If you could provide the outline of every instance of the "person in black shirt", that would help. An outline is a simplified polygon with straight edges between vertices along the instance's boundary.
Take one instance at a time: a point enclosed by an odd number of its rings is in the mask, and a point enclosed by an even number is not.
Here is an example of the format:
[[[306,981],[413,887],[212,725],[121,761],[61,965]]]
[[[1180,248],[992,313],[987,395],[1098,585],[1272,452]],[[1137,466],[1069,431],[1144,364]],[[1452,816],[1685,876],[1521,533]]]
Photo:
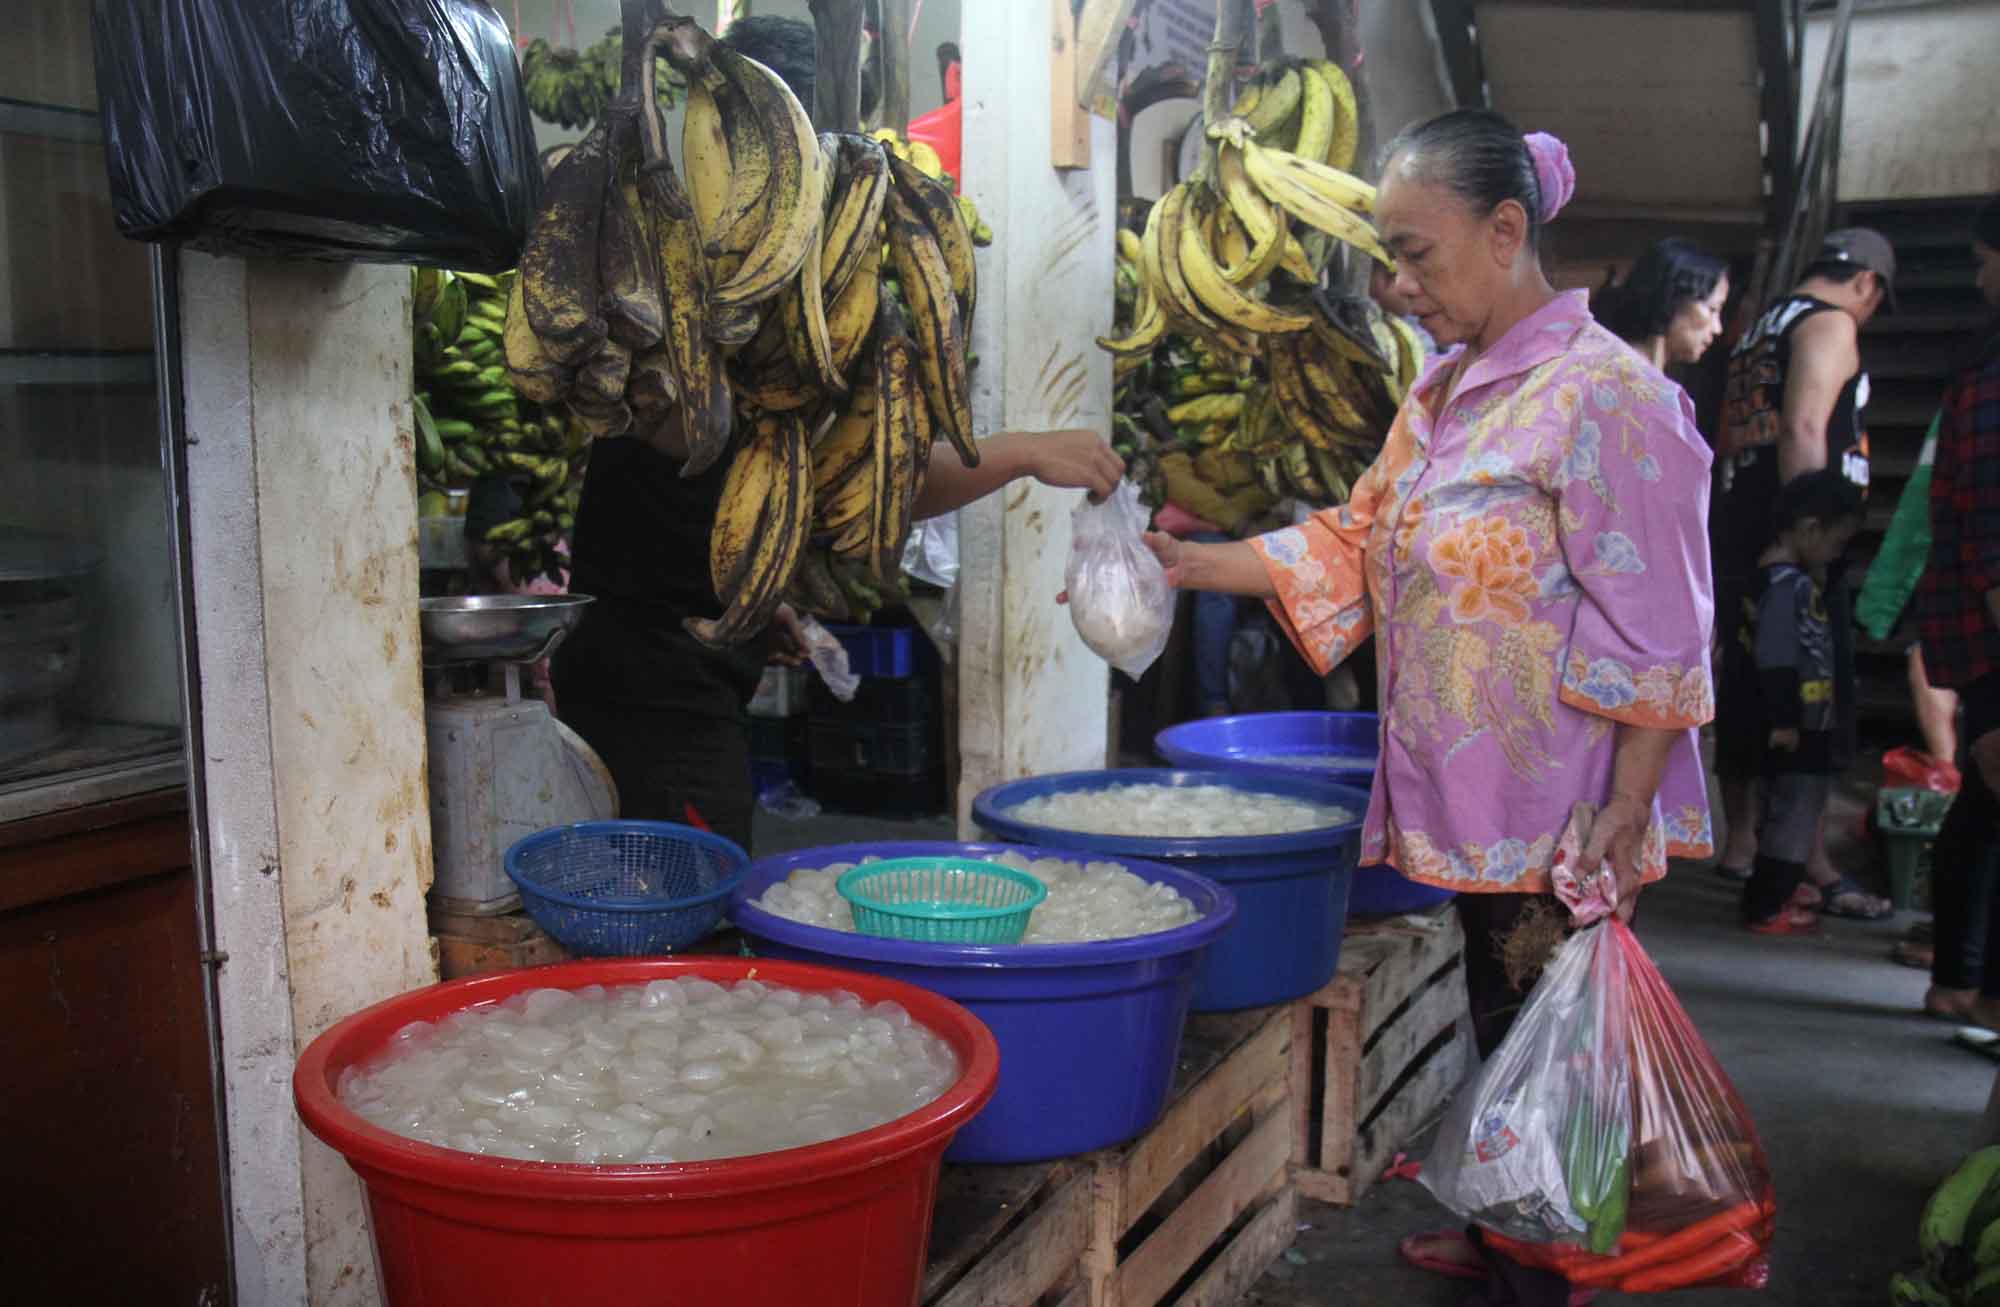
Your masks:
[[[683,629],[684,618],[719,616],[724,607],[709,578],[708,547],[728,460],[693,479],[680,475],[685,449],[628,434],[594,442],[580,498],[572,544],[571,592],[596,598],[552,661],[558,715],[600,754],[618,786],[622,817],[700,824],[748,848],[753,814],[748,732],[741,718],[766,663],[776,652],[797,652],[797,618],[783,607],[763,641],[728,651],[705,647]],[[938,443],[914,514],[919,519],[945,514],[1023,476],[1102,497],[1115,489],[1124,465],[1098,432],[1079,429],[1036,433],[1002,433],[981,441],[981,465],[967,469],[945,442]],[[815,43],[810,23],[767,17],[738,20],[724,41],[777,72],[807,106],[813,102]]]
[[[1778,537],[1758,558],[1759,567],[1737,616],[1734,640],[1724,649],[1725,689],[1734,709],[1758,721],[1761,796],[1754,870],[1743,890],[1742,911],[1746,927],[1761,934],[1798,934],[1816,926],[1815,914],[1794,904],[1835,778],[1843,768],[1836,739],[1841,704],[1829,610],[1824,599],[1825,579],[1862,525],[1863,501],[1859,487],[1830,467],[1795,477],[1780,490],[1772,515]]]
[[[1869,478],[1868,442],[1862,416],[1870,390],[1857,347],[1859,331],[1888,301],[1895,274],[1895,255],[1887,240],[1872,229],[1852,228],[1830,233],[1797,288],[1768,307],[1732,351],[1716,464],[1719,482],[1710,517],[1717,612],[1735,614],[1759,582],[1759,558],[1772,539],[1771,507],[1782,485],[1807,472],[1830,467],[1865,493]],[[1738,879],[1749,876],[1757,850],[1755,788],[1762,745],[1760,721],[1718,701],[1715,753],[1728,830],[1720,869]],[[1852,599],[1843,569],[1836,564],[1823,587],[1833,638],[1838,710],[1832,744],[1842,768],[1853,759],[1855,714]],[[1821,839],[1810,852],[1810,876],[1835,914],[1874,917],[1886,912],[1886,902],[1865,894],[1831,867]]]

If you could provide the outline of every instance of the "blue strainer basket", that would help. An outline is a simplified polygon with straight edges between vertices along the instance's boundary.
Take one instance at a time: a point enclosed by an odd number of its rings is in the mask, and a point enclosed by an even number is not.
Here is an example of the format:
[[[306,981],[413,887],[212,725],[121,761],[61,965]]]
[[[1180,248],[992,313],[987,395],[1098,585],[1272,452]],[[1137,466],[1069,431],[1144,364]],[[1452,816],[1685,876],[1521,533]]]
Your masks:
[[[857,929],[864,934],[911,941],[999,945],[1019,943],[1034,908],[1047,897],[1046,887],[1035,877],[999,864],[974,859],[929,857],[892,859],[860,865],[841,875],[835,887],[851,906]]]
[[[583,956],[641,956],[667,953],[694,943],[715,928],[748,864],[747,853],[728,839],[673,823],[628,820],[585,822],[551,828],[519,840],[505,853],[503,868],[517,886],[530,917],[572,954]]]

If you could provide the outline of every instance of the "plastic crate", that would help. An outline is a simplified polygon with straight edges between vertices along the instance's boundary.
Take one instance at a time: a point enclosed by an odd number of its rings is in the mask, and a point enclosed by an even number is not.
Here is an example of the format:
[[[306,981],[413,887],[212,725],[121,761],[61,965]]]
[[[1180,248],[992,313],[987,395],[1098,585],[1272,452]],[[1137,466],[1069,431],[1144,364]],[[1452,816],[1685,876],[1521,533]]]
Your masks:
[[[831,722],[813,719],[810,724],[809,757],[814,768],[840,768],[861,772],[880,772],[902,777],[924,775],[931,769],[933,754],[927,722],[896,724],[867,721]]]
[[[943,776],[937,769],[902,774],[816,763],[812,768],[808,794],[828,808],[861,815],[904,817],[930,815],[945,810]]]
[[[898,678],[864,678],[852,700],[844,703],[835,697],[822,681],[815,678],[809,696],[809,712],[814,719],[839,722],[862,721],[902,725],[928,722],[932,718],[936,689],[933,678],[919,673]]]
[[[912,676],[918,669],[921,632],[914,628],[829,625],[826,629],[840,640],[848,655],[851,671],[865,678],[900,678]]]

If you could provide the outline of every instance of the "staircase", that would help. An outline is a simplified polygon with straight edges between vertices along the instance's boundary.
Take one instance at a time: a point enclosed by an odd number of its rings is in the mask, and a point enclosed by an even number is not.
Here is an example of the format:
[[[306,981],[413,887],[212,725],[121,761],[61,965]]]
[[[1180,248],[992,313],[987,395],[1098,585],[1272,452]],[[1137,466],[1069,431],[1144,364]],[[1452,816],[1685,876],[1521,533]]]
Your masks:
[[[1849,205],[1838,211],[1838,226],[1865,225],[1881,231],[1898,251],[1897,312],[1878,314],[1862,332],[1863,363],[1871,378],[1871,400],[1864,414],[1872,453],[1872,481],[1867,531],[1856,547],[1859,556],[1872,557],[1916,462],[1923,438],[1955,364],[1990,317],[1973,282],[1974,270],[1969,246],[1972,217],[1984,197]],[[1910,718],[1902,643],[1894,638],[1888,642],[1862,641],[1857,650],[1864,724],[1883,734],[1908,733]]]

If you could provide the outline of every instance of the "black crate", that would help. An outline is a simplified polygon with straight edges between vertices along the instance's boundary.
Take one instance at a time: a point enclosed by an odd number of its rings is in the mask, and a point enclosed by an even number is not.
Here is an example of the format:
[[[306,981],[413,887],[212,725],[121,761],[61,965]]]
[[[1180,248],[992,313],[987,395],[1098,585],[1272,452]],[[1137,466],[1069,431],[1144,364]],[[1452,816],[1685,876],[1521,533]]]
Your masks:
[[[924,674],[898,678],[863,678],[853,700],[844,703],[834,697],[821,680],[814,678],[808,698],[809,715],[818,720],[842,722],[877,722],[901,725],[928,722],[934,714],[933,705],[936,695],[935,679]]]
[[[822,767],[859,773],[881,773],[896,776],[916,776],[930,771],[933,755],[928,722],[895,724],[870,721],[829,722],[814,719],[810,725],[809,756],[816,771]]]
[[[894,773],[834,766],[814,768],[809,793],[829,809],[878,816],[916,816],[933,814],[944,810],[943,779],[941,768],[912,773]]]

